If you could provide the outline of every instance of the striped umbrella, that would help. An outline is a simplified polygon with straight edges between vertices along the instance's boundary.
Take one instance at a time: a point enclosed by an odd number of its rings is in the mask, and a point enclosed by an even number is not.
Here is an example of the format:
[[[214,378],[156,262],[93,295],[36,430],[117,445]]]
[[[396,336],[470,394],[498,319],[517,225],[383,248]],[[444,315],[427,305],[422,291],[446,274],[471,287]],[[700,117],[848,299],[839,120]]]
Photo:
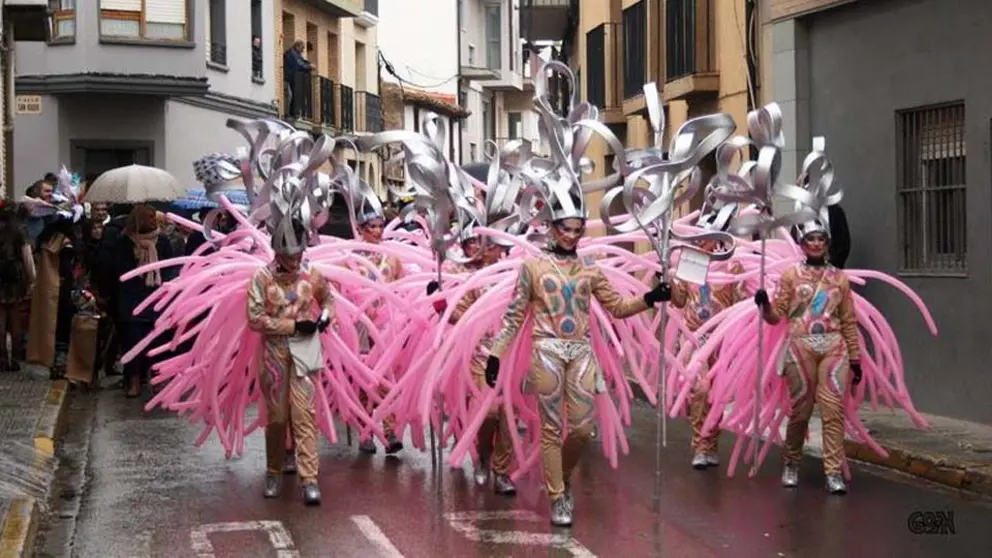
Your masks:
[[[204,189],[200,188],[191,188],[187,190],[187,196],[171,203],[178,208],[188,210],[196,210],[208,208],[216,208],[220,205],[208,198]],[[247,209],[250,205],[246,191],[242,190],[227,190],[223,193],[231,203],[241,209]]]

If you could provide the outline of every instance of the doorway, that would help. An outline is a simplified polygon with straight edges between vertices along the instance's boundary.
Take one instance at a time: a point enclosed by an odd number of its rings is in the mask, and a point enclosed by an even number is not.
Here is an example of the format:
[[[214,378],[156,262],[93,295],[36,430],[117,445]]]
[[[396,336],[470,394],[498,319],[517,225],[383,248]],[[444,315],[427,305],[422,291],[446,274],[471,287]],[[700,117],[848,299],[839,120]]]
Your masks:
[[[109,142],[85,143],[73,144],[72,167],[83,176],[84,180],[90,181],[94,180],[103,173],[116,168],[136,164],[148,166],[152,166],[152,146],[135,145],[133,141],[122,145]]]

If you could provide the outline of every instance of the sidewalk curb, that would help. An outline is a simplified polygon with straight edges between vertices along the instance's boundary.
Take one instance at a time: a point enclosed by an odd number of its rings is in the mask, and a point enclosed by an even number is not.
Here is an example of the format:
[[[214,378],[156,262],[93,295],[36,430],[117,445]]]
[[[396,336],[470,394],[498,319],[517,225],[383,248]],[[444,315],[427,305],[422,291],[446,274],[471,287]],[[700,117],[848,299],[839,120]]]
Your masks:
[[[918,450],[898,447],[893,444],[878,443],[890,454],[887,459],[880,456],[865,444],[845,438],[844,445],[846,455],[850,459],[894,470],[946,486],[992,498],[992,468],[971,467],[967,465],[949,461],[945,458],[926,454]],[[636,399],[647,402],[647,397],[636,382],[628,378],[628,382]],[[805,454],[822,459],[822,453],[818,447],[812,447],[807,441],[803,450]]]
[[[9,510],[3,518],[0,528],[0,558],[27,558],[33,555],[35,539],[38,531],[42,514],[42,506],[33,498],[15,498],[11,503]],[[57,439],[64,433],[64,420],[69,386],[67,380],[59,380],[52,383],[43,406],[42,412],[36,425],[34,439],[35,454],[38,460],[50,459],[54,456]],[[55,479],[53,474],[49,484]]]
[[[882,444],[882,447],[890,454],[887,459],[880,456],[867,445],[859,442],[845,440],[845,454],[852,459],[895,470],[947,486],[979,494],[988,497],[992,497],[992,471],[951,462],[941,457],[927,455],[921,452]]]

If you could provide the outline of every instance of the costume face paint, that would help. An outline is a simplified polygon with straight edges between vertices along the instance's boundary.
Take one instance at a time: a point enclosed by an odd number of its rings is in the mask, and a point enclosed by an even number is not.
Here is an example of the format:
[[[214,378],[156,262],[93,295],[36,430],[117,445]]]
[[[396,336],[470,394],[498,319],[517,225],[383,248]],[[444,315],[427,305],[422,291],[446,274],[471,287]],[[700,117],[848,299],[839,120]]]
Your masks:
[[[557,245],[564,250],[574,250],[585,231],[585,224],[583,220],[576,218],[569,218],[554,223],[551,228],[552,234]]]
[[[802,243],[802,248],[807,257],[818,259],[823,257],[826,253],[829,243],[825,235],[821,233],[812,233],[804,236]]]
[[[360,233],[364,242],[377,243],[381,242],[385,224],[382,219],[374,219],[360,226]]]

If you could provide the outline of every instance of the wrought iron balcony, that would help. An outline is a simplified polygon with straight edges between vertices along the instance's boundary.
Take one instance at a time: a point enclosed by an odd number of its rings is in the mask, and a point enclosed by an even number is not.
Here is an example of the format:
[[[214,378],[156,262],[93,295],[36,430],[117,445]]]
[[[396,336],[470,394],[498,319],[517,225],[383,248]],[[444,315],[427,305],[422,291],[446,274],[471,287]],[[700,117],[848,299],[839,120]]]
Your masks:
[[[384,125],[382,102],[379,96],[369,92],[363,91],[359,91],[355,93],[355,110],[358,120],[356,124],[355,132],[375,133],[383,131]]]

